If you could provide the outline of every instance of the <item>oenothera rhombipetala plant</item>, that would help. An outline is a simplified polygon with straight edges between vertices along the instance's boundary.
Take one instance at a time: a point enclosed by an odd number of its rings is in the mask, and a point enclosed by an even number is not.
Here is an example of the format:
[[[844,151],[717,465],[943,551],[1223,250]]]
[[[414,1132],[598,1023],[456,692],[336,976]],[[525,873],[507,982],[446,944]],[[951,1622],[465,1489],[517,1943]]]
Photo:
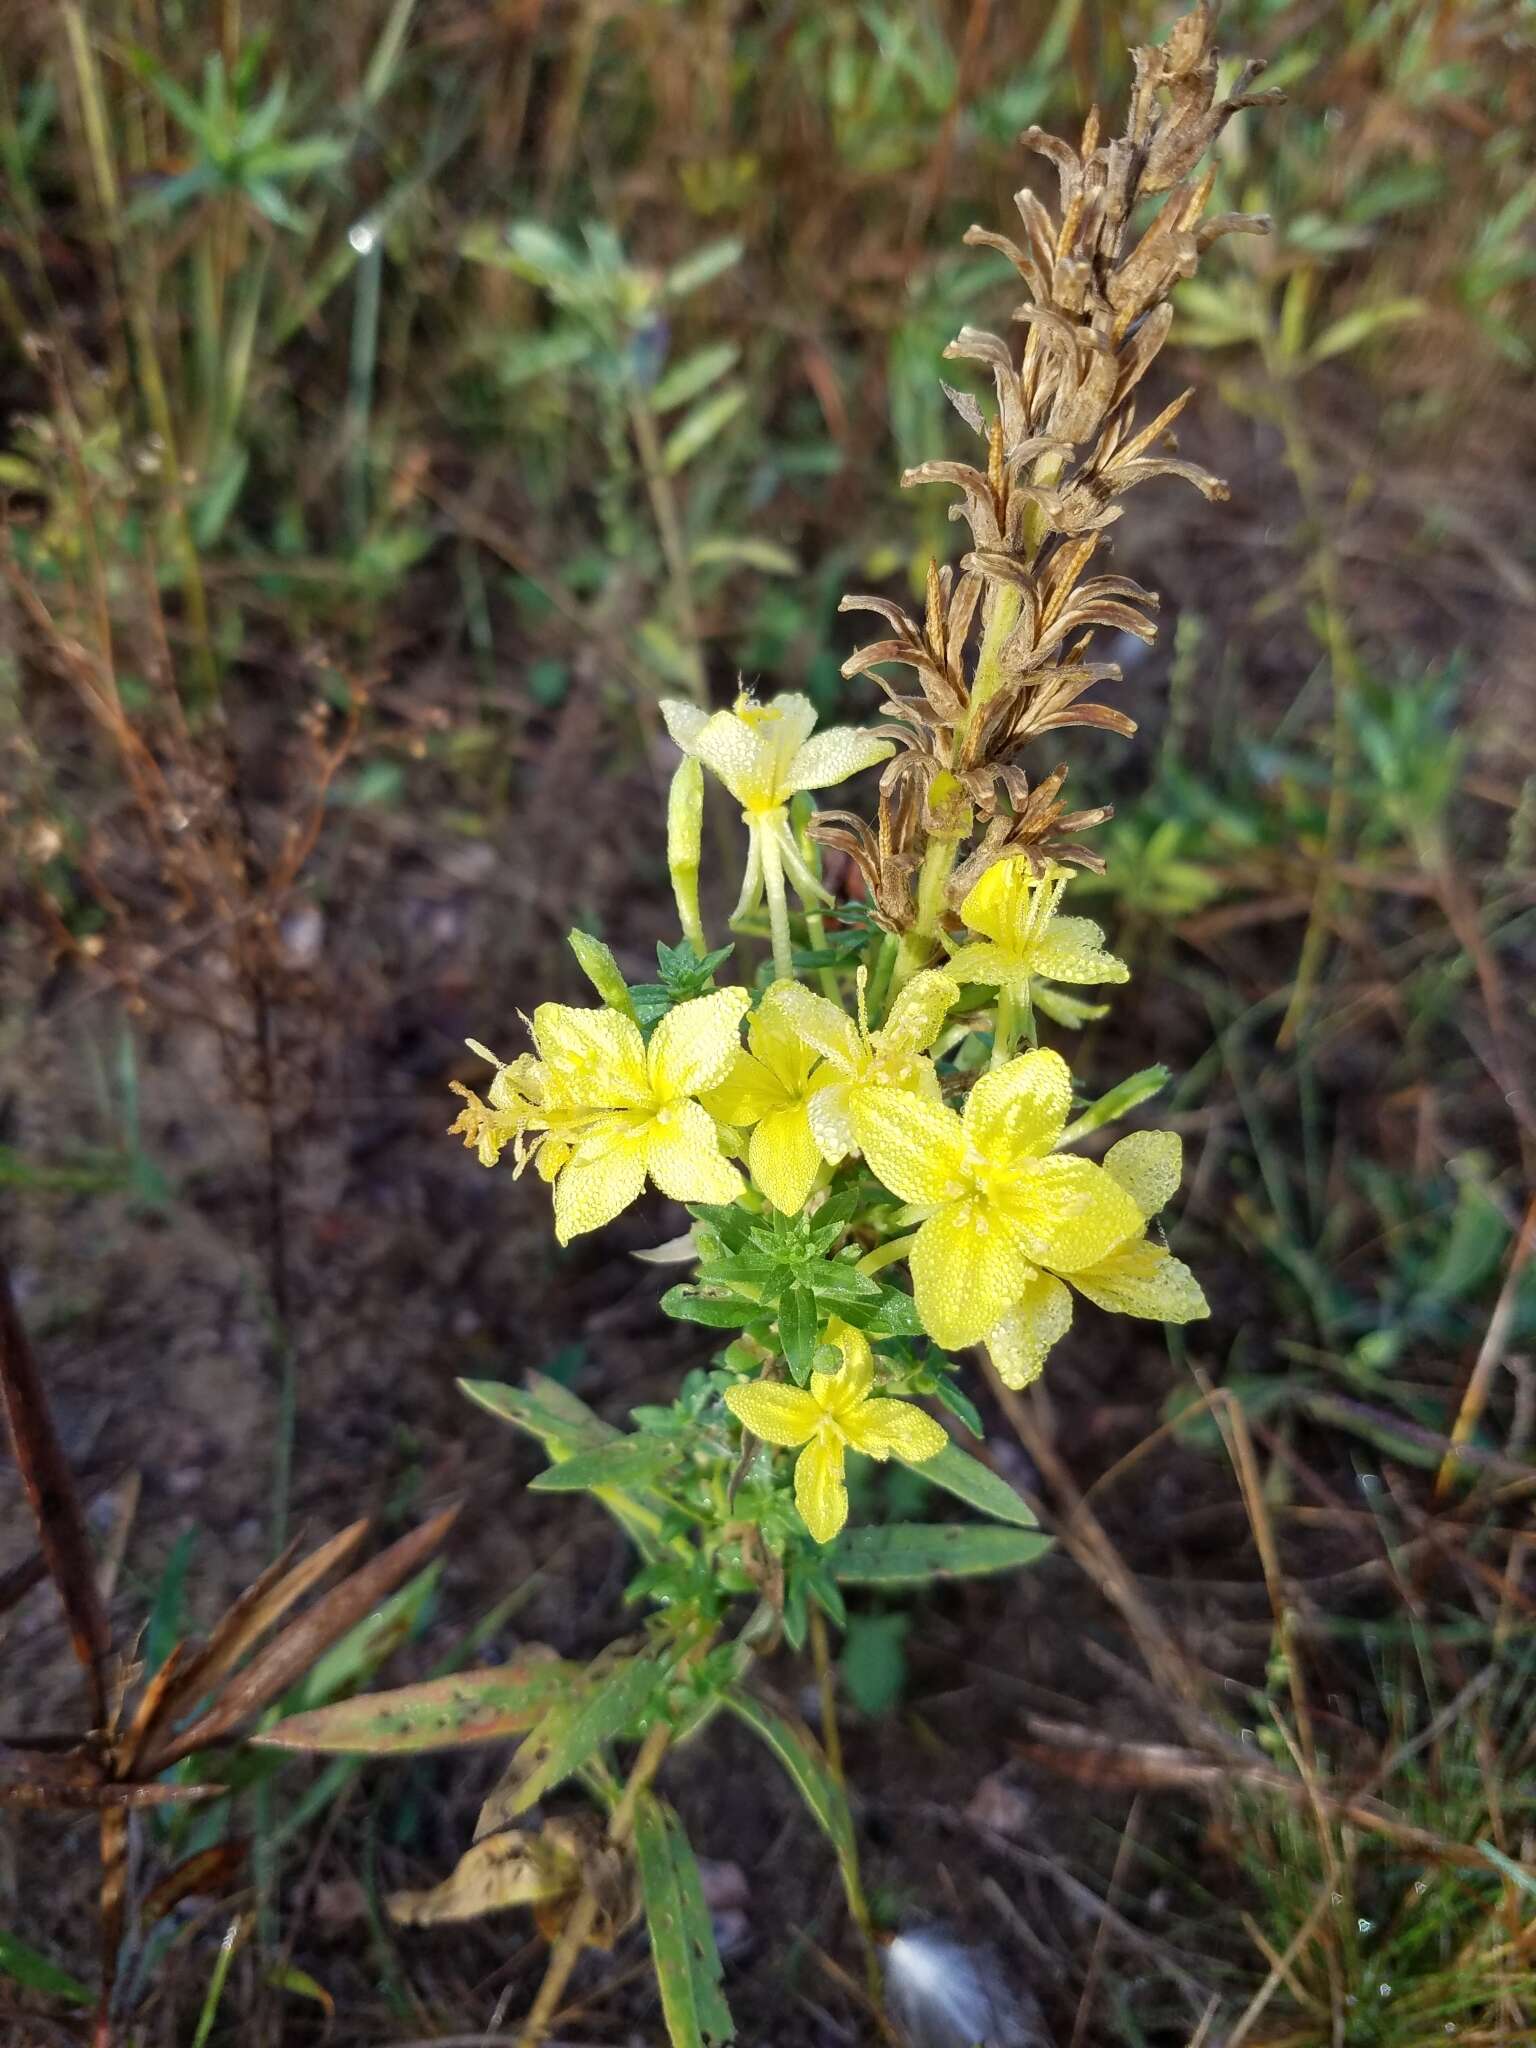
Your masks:
[[[637,1634],[584,1670],[539,1651],[514,1664],[313,1716],[284,1735],[319,1747],[402,1749],[523,1735],[471,1850],[445,1886],[395,1902],[404,1917],[433,1920],[519,1902],[536,1905],[555,1948],[522,2038],[539,2038],[580,1951],[644,1910],[673,2041],[728,2039],[719,1965],[689,1844],[652,1785],[663,1755],[723,1710],[744,1720],[786,1768],[838,1855],[853,1915],[869,1931],[831,1721],[819,1742],[749,1687],[752,1665],[782,1640],[827,1664],[826,1623],[841,1624],[846,1586],[901,1587],[1026,1564],[1045,1546],[1026,1503],[953,1434],[981,1435],[965,1355],[982,1346],[1006,1387],[1024,1387],[1067,1333],[1077,1306],[1174,1323],[1207,1313],[1198,1281],[1167,1249],[1156,1223],[1181,1179],[1178,1138],[1140,1128],[1102,1149],[1098,1133],[1156,1092],[1157,1068],[1086,1101],[1046,1030],[1078,1028],[1128,971],[1068,900],[1073,868],[1103,866],[1082,838],[1108,812],[1063,813],[1063,766],[1025,766],[1032,745],[1072,724],[1130,733],[1130,718],[1087,694],[1119,675],[1094,644],[1102,632],[1151,637],[1152,594],[1101,567],[1105,533],[1134,484],[1170,474],[1220,496],[1215,480],[1161,451],[1188,394],[1139,422],[1138,391],[1169,329],[1168,291],[1220,233],[1263,223],[1203,215],[1211,179],[1196,168],[1252,76],[1219,100],[1209,14],[1200,8],[1142,52],[1124,134],[1102,143],[1095,113],[1077,150],[1032,130],[1024,139],[1056,168],[1059,208],[1021,191],[1022,243],[974,228],[967,239],[1004,252],[1026,285],[1020,361],[1001,339],[966,328],[948,353],[991,369],[996,405],[950,393],[983,445],[979,465],[932,462],[906,480],[955,486],[973,544],[956,565],[931,567],[921,622],[884,598],[849,599],[890,627],[845,665],[850,677],[878,671],[890,724],[818,731],[811,702],[793,692],[715,712],[681,700],[662,707],[679,750],[666,833],[682,941],[658,946],[658,979],[631,986],[599,940],[571,935],[599,1002],[535,1008],[525,1049],[482,1052],[494,1072],[453,1126],[487,1167],[507,1159],[551,1185],[558,1241],[601,1229],[653,1188],[690,1211],[689,1232],[651,1255],[689,1268],[660,1304],[669,1315],[720,1332],[720,1350],[622,1433],[554,1383],[467,1385],[480,1405],[538,1438],[551,1460],[538,1491],[591,1491],[617,1516],[637,1550]],[[748,843],[731,944],[711,949],[700,910],[701,820],[708,776],[740,803]],[[897,1463],[972,1510],[962,1519],[850,1520],[850,1486],[867,1462]],[[810,797],[880,767],[876,816],[812,811]],[[587,1793],[598,1817],[529,1825],[531,1809],[566,1782]],[[858,901],[836,900],[826,848],[864,884]],[[756,937],[769,956],[738,980]]]

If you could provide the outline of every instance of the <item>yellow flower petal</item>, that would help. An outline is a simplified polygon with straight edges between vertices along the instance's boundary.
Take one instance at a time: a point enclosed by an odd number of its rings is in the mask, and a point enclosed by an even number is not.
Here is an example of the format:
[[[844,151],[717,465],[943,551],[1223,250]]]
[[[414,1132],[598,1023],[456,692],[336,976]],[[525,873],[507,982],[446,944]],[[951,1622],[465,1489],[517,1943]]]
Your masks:
[[[749,1141],[748,1161],[753,1181],[775,1207],[789,1216],[799,1213],[810,1193],[821,1165],[821,1153],[812,1130],[808,1108],[804,1103],[770,1111],[758,1121]]]
[[[1054,917],[1029,951],[1033,972],[1047,978],[1075,984],[1124,983],[1129,979],[1129,967],[1104,949],[1104,933],[1092,920],[1078,917]]]
[[[707,1111],[696,1101],[684,1100],[665,1105],[644,1129],[644,1164],[659,1189],[670,1198],[681,1202],[729,1203],[737,1198],[743,1185],[739,1172],[721,1154],[717,1127]]]
[[[783,1384],[756,1381],[727,1388],[724,1397],[727,1406],[748,1431],[766,1442],[791,1447],[802,1444],[815,1434],[822,1421],[822,1409],[807,1391]]]
[[[939,1203],[954,1198],[965,1153],[965,1137],[960,1118],[950,1109],[903,1090],[857,1087],[849,1091],[852,1129],[871,1167],[882,1184],[904,1202]]]
[[[799,985],[781,980],[769,988],[748,1024],[748,1042],[752,1053],[776,1079],[788,1097],[801,1095],[820,1055],[818,1048],[806,1040],[796,1026],[793,999],[787,1005],[785,997]]]
[[[795,1468],[796,1505],[812,1537],[822,1544],[831,1542],[844,1527],[848,1512],[848,1499],[844,1477],[844,1446],[828,1432],[815,1438],[800,1455]]]
[[[895,751],[893,743],[872,733],[841,726],[824,731],[803,742],[786,766],[782,788],[785,794],[828,788],[867,768],[888,759]]]
[[[834,1374],[811,1373],[811,1391],[821,1408],[840,1420],[867,1399],[874,1382],[875,1369],[872,1348],[866,1335],[834,1317],[826,1327],[825,1342],[841,1354],[842,1368]]]
[[[967,893],[960,907],[961,918],[967,927],[1007,948],[1027,926],[1032,902],[1032,871],[1027,859],[1013,858],[992,864]]]
[[[1030,1267],[1014,1240],[980,1200],[969,1199],[949,1204],[921,1226],[909,1256],[917,1313],[931,1336],[942,1348],[954,1350],[982,1340],[998,1322],[1025,1285]]]
[[[775,802],[772,749],[733,712],[722,711],[709,718],[694,736],[687,750],[701,759],[748,812],[774,808]]]
[[[977,1151],[996,1164],[1048,1154],[1063,1130],[1071,1103],[1071,1075],[1063,1059],[1052,1050],[1036,1050],[1025,1053],[979,1079],[972,1088],[964,1111],[965,1134]]]
[[[563,1246],[575,1236],[597,1229],[611,1221],[642,1194],[645,1176],[644,1137],[629,1133],[585,1156],[588,1139],[561,1169],[555,1184],[554,1209],[556,1237]]]
[[[1097,1305],[1112,1312],[1180,1324],[1208,1316],[1209,1307],[1199,1283],[1185,1264],[1157,1245],[1144,1239],[1120,1248],[1088,1269],[1070,1274],[1072,1284]]]
[[[697,706],[684,700],[664,699],[659,705],[669,734],[685,754],[695,755],[698,736],[709,721],[709,714]]]
[[[1014,1304],[987,1337],[987,1346],[1004,1386],[1020,1389],[1040,1375],[1050,1348],[1070,1329],[1073,1311],[1070,1293],[1060,1280],[1048,1274],[1036,1272]]]
[[[664,1016],[653,1033],[648,1050],[648,1068],[655,1099],[662,1104],[716,1087],[728,1077],[739,1049],[739,1022],[751,1003],[747,991],[732,986],[678,1005]]]
[[[588,1107],[636,1108],[648,1105],[652,1098],[645,1047],[636,1023],[608,1008],[590,1009],[547,1003],[536,1008],[531,1026],[541,1057],[564,1099]]]
[[[805,1043],[849,1075],[857,1073],[868,1057],[856,1023],[839,1005],[799,984],[785,982],[774,985],[775,1011]]]
[[[1021,979],[1027,981],[1029,977],[1027,969],[1022,970],[1017,957],[992,941],[980,941],[961,946],[947,961],[947,972],[958,982],[972,982],[995,987],[1011,987]]]
[[[959,997],[959,985],[949,973],[939,970],[924,970],[913,977],[898,993],[876,1038],[882,1051],[927,1052],[937,1039],[945,1018]]]
[[[770,1111],[783,1105],[783,1089],[778,1079],[764,1064],[746,1051],[737,1054],[725,1079],[719,1086],[701,1092],[701,1099],[709,1113],[720,1122],[742,1128],[749,1128]]]
[[[809,1119],[814,1137],[823,1158],[834,1166],[857,1146],[851,1118],[852,1087],[847,1081],[831,1080],[812,1095],[808,1104]]]
[[[1182,1143],[1177,1133],[1143,1130],[1128,1135],[1110,1148],[1103,1161],[1106,1172],[1131,1196],[1144,1216],[1151,1217],[1163,1209],[1178,1191],[1182,1175]]]
[[[1143,1219],[1133,1200],[1102,1168],[1086,1160],[1060,1155],[1022,1165],[1015,1179],[995,1196],[996,1207],[1031,1262],[1068,1275],[1095,1263],[1143,1229]]]
[[[893,1455],[909,1463],[920,1463],[939,1454],[948,1444],[948,1435],[937,1421],[911,1403],[885,1398],[868,1399],[842,1424],[852,1448],[881,1461]]]
[[[775,786],[784,792],[784,780],[791,762],[815,730],[817,713],[812,702],[806,695],[791,692],[778,695],[765,704],[757,704],[748,693],[739,694],[733,713],[763,744],[772,763]]]

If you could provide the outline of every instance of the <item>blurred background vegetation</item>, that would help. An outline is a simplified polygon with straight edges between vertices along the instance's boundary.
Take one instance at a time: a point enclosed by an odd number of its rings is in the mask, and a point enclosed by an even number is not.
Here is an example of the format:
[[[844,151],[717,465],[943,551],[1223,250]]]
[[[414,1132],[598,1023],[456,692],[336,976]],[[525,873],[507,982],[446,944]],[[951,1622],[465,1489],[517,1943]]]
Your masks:
[[[467,1032],[507,1047],[518,1007],[581,992],[562,934],[579,920],[640,980],[667,912],[658,696],[804,687],[828,714],[872,716],[876,692],[840,682],[846,588],[911,593],[953,540],[931,493],[899,493],[902,466],[961,450],[938,353],[962,322],[1007,320],[1007,266],[958,248],[965,225],[1007,226],[1022,129],[1124,104],[1128,48],[1167,24],[1150,0],[766,0],[10,1],[0,61],[0,489],[0,1209],[21,1298],[99,1538],[108,1593],[150,1669],[297,1529],[371,1512],[391,1535],[451,1494],[470,1502],[448,1553],[286,1706],[543,1639],[581,1657],[613,1635],[625,1566],[602,1516],[523,1494],[532,1461],[460,1407],[453,1376],[548,1371],[615,1413],[670,1393],[693,1354],[628,1251],[668,1234],[660,1215],[556,1254],[536,1190],[490,1179],[441,1135]],[[1160,395],[1194,383],[1183,449],[1230,481],[1225,508],[1155,484],[1117,530],[1118,564],[1164,594],[1157,646],[1123,648],[1134,747],[1073,753],[1076,800],[1117,805],[1093,911],[1136,977],[1083,1052],[1090,1077],[1166,1059],[1191,1169],[1178,1236],[1216,1310],[1186,1341],[1131,1326],[1060,1356],[1016,1436],[990,1411],[988,1455],[1093,1538],[1020,1582],[855,1613],[843,1662],[849,1770],[887,1923],[932,1919],[995,1955],[1061,2042],[1528,2042],[1536,2025],[1528,1526],[1535,1413],[1530,972],[1536,941],[1536,721],[1532,717],[1536,17],[1518,0],[1230,0],[1223,47],[1267,57],[1287,107],[1239,117],[1217,151],[1225,205],[1271,213],[1273,236],[1228,242],[1182,295]],[[144,2042],[427,2039],[516,2021],[539,1965],[522,1921],[404,1933],[378,1900],[453,1860],[495,1760],[374,1773],[262,1759],[212,1812],[144,1823],[160,1852],[242,1847],[141,1933],[120,1985],[123,2025]],[[847,1968],[836,1883],[784,1798],[715,1730],[672,1791],[705,1858],[744,2037],[790,2045],[880,2038]],[[20,2039],[63,2040],[92,1941],[89,1827],[23,1815],[0,1855],[0,2001]],[[1246,1724],[1253,1770],[1180,1760],[1166,1689],[1136,1663],[1146,1617]],[[55,1607],[27,1581],[1,1622],[14,1720],[58,1726],[73,1679]],[[653,1993],[624,1944],[578,1979],[583,2036],[659,2039]],[[6,1564],[29,1570],[20,1488],[4,1480]]]

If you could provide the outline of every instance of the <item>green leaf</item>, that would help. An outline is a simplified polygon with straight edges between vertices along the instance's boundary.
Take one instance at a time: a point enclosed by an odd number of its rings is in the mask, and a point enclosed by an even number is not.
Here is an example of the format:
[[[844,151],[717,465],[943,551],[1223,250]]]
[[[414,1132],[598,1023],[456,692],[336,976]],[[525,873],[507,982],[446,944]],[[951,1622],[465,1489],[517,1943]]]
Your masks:
[[[1536,1871],[1515,1861],[1488,1841],[1479,1839],[1476,1844],[1477,1848],[1498,1871],[1529,1895],[1536,1897]]]
[[[1014,1569],[1033,1562],[1051,1546],[1052,1538],[1038,1531],[968,1524],[897,1524],[856,1528],[846,1533],[831,1551],[831,1569],[840,1583],[884,1586],[921,1584],[931,1581]]]
[[[675,1318],[714,1328],[745,1328],[764,1315],[763,1304],[735,1295],[710,1296],[702,1294],[690,1284],[679,1284],[666,1291],[659,1302],[663,1312]]]
[[[703,401],[668,435],[662,451],[664,468],[668,474],[676,474],[712,441],[741,408],[748,395],[743,385],[732,385]]]
[[[906,1612],[854,1615],[850,1621],[839,1663],[846,1689],[857,1707],[870,1718],[882,1717],[899,1703],[906,1684],[907,1664],[903,1645],[911,1620]]]
[[[934,1388],[934,1397],[967,1428],[975,1438],[984,1438],[984,1430],[979,1410],[948,1373],[941,1373]]]
[[[710,282],[740,261],[744,253],[744,244],[736,238],[726,238],[704,247],[672,268],[663,280],[663,290],[668,297],[681,298]]]
[[[349,1755],[406,1754],[451,1749],[500,1740],[530,1731],[555,1702],[566,1698],[581,1675],[580,1668],[554,1656],[530,1654],[507,1665],[469,1671],[384,1692],[357,1697],[287,1718],[252,1739],[261,1746]]]
[[[690,559],[692,567],[723,566],[742,566],[756,569],[768,574],[789,576],[798,573],[799,563],[793,553],[777,543],[754,537],[712,536],[699,541],[691,551]]]
[[[610,948],[595,936],[574,928],[567,934],[567,941],[580,966],[606,1007],[635,1021],[635,1012],[629,989]]]
[[[846,1876],[855,1868],[856,1846],[853,1823],[847,1800],[809,1732],[749,1693],[730,1689],[723,1694],[724,1704],[767,1746],[789,1775],[816,1822],[831,1843]]]
[[[1307,358],[1311,365],[1355,349],[1385,330],[1423,318],[1427,310],[1426,302],[1420,298],[1404,297],[1386,301],[1378,306],[1363,308],[1345,315],[1325,328],[1312,345]]]
[[[500,1825],[527,1809],[588,1762],[605,1746],[634,1731],[634,1725],[652,1703],[664,1680],[663,1668],[652,1659],[636,1658],[621,1663],[582,1699],[554,1706],[525,1740],[513,1761],[506,1797],[492,1795]]]
[[[439,1558],[378,1605],[312,1664],[288,1699],[298,1709],[316,1706],[361,1686],[397,1647],[414,1636],[423,1624],[443,1567]]]
[[[82,2005],[93,2003],[93,1995],[87,1987],[13,1934],[0,1929],[0,1970],[28,1989]]]
[[[962,1500],[995,1519],[1025,1529],[1037,1529],[1037,1517],[1016,1490],[985,1465],[952,1442],[932,1458],[908,1466],[920,1478]]]
[[[467,1396],[500,1420],[507,1421],[538,1439],[552,1455],[566,1456],[600,1447],[622,1435],[620,1431],[600,1418],[585,1403],[554,1380],[537,1373],[529,1373],[527,1391],[503,1383],[462,1379],[457,1384]]]
[[[1168,1068],[1160,1064],[1137,1072],[1122,1081],[1095,1102],[1064,1130],[1057,1142],[1058,1150],[1090,1132],[1123,1116],[1165,1087],[1171,1078]]]
[[[651,406],[659,413],[687,403],[695,398],[735,367],[740,357],[740,348],[734,343],[722,342],[703,347],[668,370],[650,391]]]
[[[901,1337],[918,1337],[926,1334],[917,1313],[913,1298],[900,1289],[887,1285],[881,1288],[878,1302],[871,1308],[861,1304],[854,1304],[851,1311],[844,1311],[844,1319],[856,1325],[872,1338]]]
[[[723,2048],[735,2038],[734,2022],[720,1989],[723,1972],[694,1854],[676,1814],[648,1791],[636,1801],[634,1839],[656,1978],[672,2048]]]
[[[675,1460],[672,1443],[655,1437],[623,1437],[597,1450],[574,1455],[537,1475],[529,1484],[529,1491],[548,1493],[578,1492],[606,1487],[626,1487],[649,1482]]]
[[[798,1384],[803,1386],[808,1380],[817,1343],[818,1311],[816,1299],[802,1283],[796,1282],[783,1292],[778,1309],[778,1328],[782,1351]]]

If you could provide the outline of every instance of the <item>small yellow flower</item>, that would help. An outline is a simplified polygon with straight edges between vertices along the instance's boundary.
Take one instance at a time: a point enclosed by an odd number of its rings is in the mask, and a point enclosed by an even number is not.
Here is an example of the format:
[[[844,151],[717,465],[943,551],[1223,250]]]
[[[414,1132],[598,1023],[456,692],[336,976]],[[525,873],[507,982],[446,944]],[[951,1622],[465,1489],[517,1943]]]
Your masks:
[[[506,1064],[477,1041],[467,1040],[472,1050],[498,1069],[488,1089],[489,1105],[462,1083],[450,1082],[450,1089],[462,1098],[466,1106],[449,1129],[450,1135],[462,1135],[467,1149],[475,1149],[483,1166],[495,1166],[506,1143],[516,1143],[531,1127],[542,1123],[547,1084],[546,1072],[534,1055],[526,1054]]]
[[[1124,983],[1130,976],[1125,964],[1105,950],[1102,929],[1090,919],[1059,915],[1059,904],[1069,878],[1065,869],[1052,868],[1037,876],[1026,859],[1010,858],[988,868],[966,895],[960,911],[966,926],[984,937],[957,949],[946,970],[957,979],[999,987],[1021,1001],[1028,999],[1032,982],[1036,977],[1075,984]]]
[[[1143,1131],[1120,1140],[1105,1156],[1104,1169],[1134,1202],[1141,1219],[1140,1228],[1099,1260],[1068,1273],[1071,1285],[1096,1305],[1112,1312],[1181,1324],[1210,1314],[1203,1291],[1188,1267],[1146,1236],[1146,1223],[1163,1208],[1180,1185],[1183,1149],[1176,1133]],[[1003,1384],[1018,1389],[1039,1376],[1050,1348],[1070,1327],[1073,1311],[1070,1293],[1062,1279],[1043,1267],[1033,1269],[1019,1296],[986,1339]]]
[[[746,991],[730,987],[679,1005],[660,1020],[647,1046],[635,1022],[613,1011],[542,1004],[533,1017],[533,1032],[545,1075],[544,1119],[549,1131],[539,1158],[540,1171],[555,1181],[555,1233],[562,1244],[613,1219],[642,1193],[647,1175],[663,1193],[678,1201],[731,1202],[742,1190],[740,1174],[722,1155],[715,1123],[698,1098],[724,1081],[739,1050],[739,1024],[750,1002]]]
[[[795,1468],[795,1504],[816,1541],[830,1543],[845,1524],[849,1507],[843,1466],[848,1448],[882,1461],[893,1455],[912,1463],[924,1462],[946,1448],[947,1432],[932,1418],[910,1403],[872,1396],[875,1361],[867,1338],[835,1319],[827,1328],[826,1341],[842,1352],[843,1366],[835,1375],[812,1372],[808,1389],[760,1381],[728,1388],[724,1400],[745,1428],[768,1443],[791,1447],[804,1446]]]
[[[1037,1266],[1074,1274],[1104,1258],[1138,1229],[1143,1219],[1134,1199],[1104,1168],[1080,1158],[1052,1154],[1071,1105],[1071,1079],[1064,1061],[1056,1053],[1039,1049],[1012,1060],[974,1083],[962,1116],[938,1103],[910,1094],[859,1090],[851,1113],[856,1136],[875,1175],[901,1200],[927,1211],[909,1254],[917,1312],[929,1334],[945,1349],[959,1348],[987,1337],[1024,1293]]]
[[[748,1025],[748,1051],[739,1053],[724,1083],[704,1097],[705,1107],[721,1123],[752,1130],[746,1155],[753,1180],[775,1207],[787,1214],[797,1214],[809,1195],[821,1165],[821,1155],[811,1125],[811,1108],[816,1094],[837,1079],[818,1052],[797,1033],[785,1002],[797,985],[780,981],[769,989]]]
[[[834,1165],[858,1146],[852,1111],[866,1093],[889,1091],[917,1094],[937,1104],[941,1091],[932,1061],[925,1056],[939,1035],[944,1019],[959,996],[959,985],[945,972],[930,970],[918,973],[898,992],[883,1027],[870,1031],[865,1010],[866,971],[858,971],[858,1019],[851,1018],[840,1005],[798,984],[785,984],[780,999],[781,1015],[805,1043],[823,1056],[824,1067],[818,1070],[818,1086],[809,1103],[810,1125],[823,1158]]]
[[[816,714],[809,698],[788,693],[760,706],[743,692],[733,710],[710,715],[683,700],[664,700],[661,707],[671,736],[685,754],[701,759],[740,803],[749,834],[748,864],[732,923],[749,916],[767,891],[777,975],[786,979],[792,971],[785,887],[786,875],[804,904],[819,904],[830,900],[800,851],[789,823],[788,802],[796,793],[830,787],[892,755],[893,743],[868,732],[841,726],[813,736]]]

